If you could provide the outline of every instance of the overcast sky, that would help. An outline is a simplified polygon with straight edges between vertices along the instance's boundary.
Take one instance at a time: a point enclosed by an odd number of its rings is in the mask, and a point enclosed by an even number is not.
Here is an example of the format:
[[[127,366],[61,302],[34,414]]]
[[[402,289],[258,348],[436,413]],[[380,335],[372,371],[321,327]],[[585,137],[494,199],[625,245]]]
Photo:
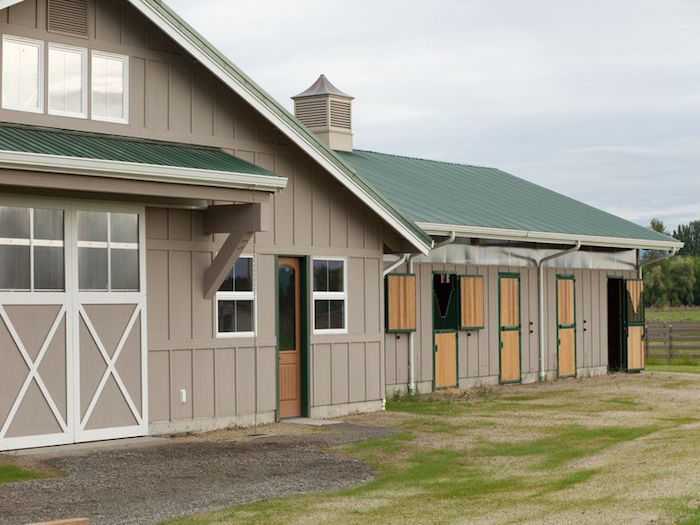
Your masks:
[[[655,215],[671,226],[700,217],[700,0],[448,0],[432,1],[388,0],[234,0],[166,0],[172,6],[266,90],[291,110],[290,97],[307,88],[322,71],[338,87],[356,97],[353,107],[355,146],[366,149],[497,167],[645,225]]]

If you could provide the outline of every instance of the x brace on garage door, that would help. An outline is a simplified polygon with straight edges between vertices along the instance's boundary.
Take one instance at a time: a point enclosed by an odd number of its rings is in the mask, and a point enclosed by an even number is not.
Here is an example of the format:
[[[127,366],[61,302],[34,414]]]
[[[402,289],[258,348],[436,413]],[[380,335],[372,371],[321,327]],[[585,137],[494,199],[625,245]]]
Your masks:
[[[144,435],[148,432],[147,400],[145,235],[144,208],[134,206],[17,198],[0,200],[0,356],[3,366],[0,370],[0,450],[5,450]]]

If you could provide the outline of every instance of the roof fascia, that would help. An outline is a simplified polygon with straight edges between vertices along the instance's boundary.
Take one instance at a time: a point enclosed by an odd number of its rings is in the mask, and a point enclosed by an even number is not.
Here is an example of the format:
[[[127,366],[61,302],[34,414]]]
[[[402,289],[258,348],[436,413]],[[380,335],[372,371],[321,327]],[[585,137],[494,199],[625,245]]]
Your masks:
[[[165,166],[119,161],[105,160],[9,151],[0,151],[0,168],[60,173],[115,178],[144,181],[206,186],[274,192],[286,187],[287,179],[283,177],[179,167]]]
[[[0,9],[4,9],[16,4],[20,3],[24,0],[0,0]]]
[[[299,123],[271,97],[266,94],[202,37],[159,0],[129,0],[139,11],[174,40],[281,131],[291,140],[338,180],[352,193],[362,201],[424,254],[430,253],[431,241],[425,233],[403,217],[374,190],[358,178],[352,169]]]
[[[678,240],[658,241],[641,239],[583,235],[561,233],[541,232],[473,226],[439,224],[435,223],[418,223],[418,226],[431,235],[445,235],[454,232],[460,237],[481,238],[486,239],[520,241],[548,244],[560,244],[580,242],[587,246],[638,249],[663,250],[672,250],[682,248],[684,244]]]

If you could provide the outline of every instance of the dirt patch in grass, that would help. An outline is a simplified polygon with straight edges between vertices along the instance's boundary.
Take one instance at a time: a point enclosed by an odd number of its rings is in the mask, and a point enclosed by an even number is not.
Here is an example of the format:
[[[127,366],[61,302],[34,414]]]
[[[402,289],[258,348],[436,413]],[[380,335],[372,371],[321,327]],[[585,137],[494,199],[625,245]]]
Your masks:
[[[699,423],[696,412],[700,402],[700,376],[679,387],[678,380],[661,374],[645,374],[499,389],[483,389],[465,394],[452,392],[392,399],[386,413],[351,417],[356,424],[385,426],[396,429],[395,435],[344,446],[337,451],[368,463],[377,472],[374,481],[339,492],[308,495],[262,502],[181,520],[176,524],[281,524],[331,523],[335,525],[377,523],[399,524],[488,523],[672,523],[679,520],[696,524],[700,514],[691,507],[700,491]]]

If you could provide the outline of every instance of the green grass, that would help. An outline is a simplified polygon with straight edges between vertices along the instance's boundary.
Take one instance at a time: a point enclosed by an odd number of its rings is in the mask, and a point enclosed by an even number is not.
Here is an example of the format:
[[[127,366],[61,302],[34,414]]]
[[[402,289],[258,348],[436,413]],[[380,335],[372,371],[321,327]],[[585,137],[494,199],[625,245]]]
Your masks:
[[[651,364],[646,367],[646,371],[685,373],[689,373],[700,374],[700,364],[691,365],[661,364]]]
[[[536,457],[537,461],[530,466],[536,470],[548,470],[562,467],[566,464],[598,453],[606,449],[621,443],[634,440],[660,430],[658,426],[589,428],[578,425],[567,425],[549,431],[550,435],[537,439],[524,442],[502,443],[491,443],[483,447],[482,454],[491,456],[510,457]]]
[[[40,473],[30,470],[21,468],[14,465],[0,464],[0,484],[32,480],[42,477]]]
[[[666,322],[700,322],[700,308],[694,307],[671,307],[667,308],[646,308],[646,317],[647,321]]]

